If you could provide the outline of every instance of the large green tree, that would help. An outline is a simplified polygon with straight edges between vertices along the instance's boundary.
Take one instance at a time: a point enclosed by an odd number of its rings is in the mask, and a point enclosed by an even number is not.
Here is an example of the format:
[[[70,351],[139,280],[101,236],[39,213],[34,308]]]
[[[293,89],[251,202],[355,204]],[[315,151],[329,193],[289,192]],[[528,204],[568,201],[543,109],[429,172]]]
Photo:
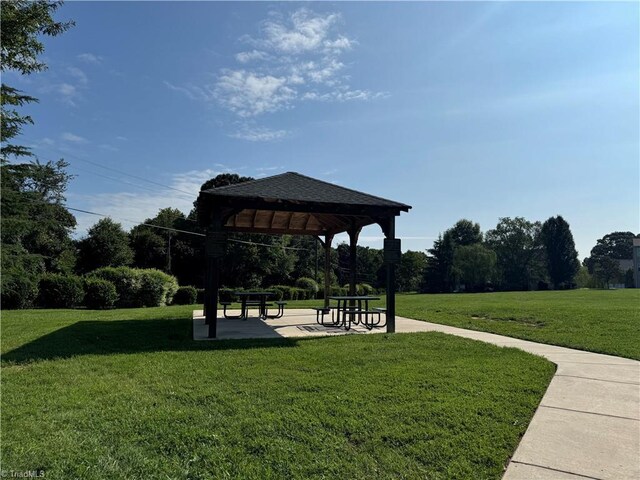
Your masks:
[[[496,267],[496,253],[480,243],[460,246],[454,251],[453,268],[454,274],[458,284],[464,286],[466,292],[482,291],[486,288],[487,284],[491,283],[495,275]]]
[[[447,231],[456,246],[465,246],[480,243],[483,241],[483,237],[479,223],[474,223],[467,219],[461,219],[454,224],[454,226]]]
[[[596,264],[601,257],[606,257],[617,260],[633,259],[633,245],[634,233],[628,231],[626,232],[612,232],[597,240],[596,244],[592,249],[589,256],[584,259],[583,264],[588,268],[590,273],[594,274],[594,268]]]
[[[414,292],[419,290],[427,264],[427,255],[423,252],[409,250],[402,254],[400,263],[397,269],[396,276],[397,290],[401,292]]]
[[[455,244],[450,234],[446,231],[443,235],[439,235],[438,239],[434,241],[433,247],[428,250],[428,256],[424,279],[421,290],[432,293],[450,292],[454,289],[453,266],[453,261],[455,248]]]
[[[574,240],[569,225],[560,215],[550,218],[543,223],[540,234],[541,242],[544,247],[549,277],[555,289],[570,287],[579,268],[578,256],[575,246]]]
[[[47,271],[59,273],[69,273],[73,269],[75,261],[75,252],[70,235],[76,224],[76,220],[63,205],[65,190],[70,177],[65,171],[66,164],[62,161],[43,164],[36,162],[26,164],[5,164],[0,166],[1,187],[2,191],[1,202],[2,214],[0,224],[1,238],[2,284],[2,303],[4,308],[21,308],[28,307],[34,299],[39,275]]]
[[[2,304],[4,308],[20,308],[29,306],[36,294],[38,275],[46,271],[67,272],[71,270],[75,261],[70,235],[76,223],[74,218],[63,205],[65,191],[70,177],[65,170],[67,164],[63,161],[43,163],[36,161],[29,163],[16,163],[20,157],[33,157],[30,149],[16,142],[24,126],[33,123],[33,118],[21,111],[24,106],[37,101],[37,99],[4,82],[6,75],[2,75],[2,83],[0,87],[0,126],[2,134],[0,149],[0,174],[2,181],[2,234],[0,250],[2,257]],[[39,58],[44,50],[42,36],[56,36],[70,27],[73,22],[57,22],[52,16],[62,3],[57,2],[18,0],[3,2],[0,11],[0,68],[3,73],[10,71],[25,75],[46,70],[46,64]]]
[[[88,235],[83,239],[78,242],[78,268],[79,272],[84,273],[89,272],[98,268],[110,266],[114,267],[125,266],[132,264],[134,256],[129,244],[129,237],[120,224],[107,217],[100,220],[88,230]]]
[[[537,282],[544,278],[545,265],[539,236],[541,227],[541,222],[531,222],[521,217],[509,218],[509,217],[500,218],[496,228],[486,232],[485,237],[486,244],[497,254],[497,275],[500,288],[504,290],[528,290],[534,288]]]
[[[178,234],[175,230],[182,225],[181,221],[185,219],[185,215],[179,210],[172,208],[162,208],[155,217],[147,219],[141,224],[133,228],[130,233],[131,246],[134,252],[134,265],[143,268],[155,268],[173,274],[172,263],[172,248],[176,242]]]
[[[467,219],[461,219],[452,227],[439,236],[432,248],[427,251],[429,255],[422,286],[422,290],[433,293],[438,292],[451,292],[455,287],[455,281],[453,267],[454,252],[458,247],[476,244],[482,242],[483,238],[480,225]]]
[[[1,40],[1,71],[13,71],[26,75],[45,70],[47,66],[39,57],[45,50],[40,36],[57,36],[72,26],[74,22],[59,22],[52,17],[63,2],[51,2],[44,0],[14,0],[3,2],[0,10],[1,22],[0,36]],[[4,74],[1,89],[1,117],[2,139],[1,154],[3,162],[9,156],[23,156],[32,154],[28,148],[14,143],[13,139],[18,136],[25,125],[33,123],[33,119],[29,116],[19,112],[17,108],[37,101],[37,99],[19,90],[4,83]]]

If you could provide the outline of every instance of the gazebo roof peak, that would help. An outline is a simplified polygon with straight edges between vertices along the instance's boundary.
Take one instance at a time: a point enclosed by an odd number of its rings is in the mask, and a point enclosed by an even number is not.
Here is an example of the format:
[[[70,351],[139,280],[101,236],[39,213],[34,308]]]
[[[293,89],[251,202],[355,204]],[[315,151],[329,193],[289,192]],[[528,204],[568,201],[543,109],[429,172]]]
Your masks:
[[[200,193],[212,196],[261,199],[274,199],[286,201],[309,203],[368,206],[369,207],[385,207],[397,209],[403,211],[408,211],[411,207],[405,204],[351,189],[320,180],[295,172],[288,172],[280,174],[236,184],[204,190]]]

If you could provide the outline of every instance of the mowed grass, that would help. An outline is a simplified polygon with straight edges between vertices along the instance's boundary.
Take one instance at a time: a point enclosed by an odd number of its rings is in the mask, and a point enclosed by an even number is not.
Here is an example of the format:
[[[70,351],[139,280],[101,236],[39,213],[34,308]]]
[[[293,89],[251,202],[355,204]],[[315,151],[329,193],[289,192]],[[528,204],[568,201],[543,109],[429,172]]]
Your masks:
[[[196,342],[191,341],[191,306],[108,311],[37,310],[2,313],[2,470],[45,470],[46,478],[121,479],[144,478],[193,479],[224,478],[251,479],[280,478],[392,478],[469,479],[500,478],[555,370],[551,363],[525,353],[440,334],[355,335],[299,340]]]
[[[640,289],[618,290],[586,290],[484,293],[479,294],[397,295],[397,315],[470,329],[485,331],[545,343],[636,359],[640,359]]]

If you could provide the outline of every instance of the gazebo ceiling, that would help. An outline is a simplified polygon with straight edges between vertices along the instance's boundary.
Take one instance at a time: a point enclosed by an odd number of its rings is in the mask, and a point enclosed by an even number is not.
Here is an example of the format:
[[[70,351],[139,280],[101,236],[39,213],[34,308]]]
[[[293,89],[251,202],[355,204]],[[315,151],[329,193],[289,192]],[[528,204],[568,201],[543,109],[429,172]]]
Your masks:
[[[383,225],[386,219],[399,215],[401,211],[408,211],[411,207],[407,205],[353,190],[315,179],[293,172],[289,172],[267,178],[201,191],[198,199],[200,220],[205,226],[209,223],[214,212],[221,215],[223,223],[222,231],[261,233],[307,235],[321,235],[334,234],[376,223]]]

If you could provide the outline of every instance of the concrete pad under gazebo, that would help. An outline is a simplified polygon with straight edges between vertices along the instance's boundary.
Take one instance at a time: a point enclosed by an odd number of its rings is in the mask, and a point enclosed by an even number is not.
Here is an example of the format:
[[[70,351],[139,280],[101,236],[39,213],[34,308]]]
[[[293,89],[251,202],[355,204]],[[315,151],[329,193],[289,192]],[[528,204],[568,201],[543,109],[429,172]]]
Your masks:
[[[360,324],[354,325],[348,330],[340,326],[320,325],[316,322],[316,313],[309,308],[295,308],[286,310],[284,315],[280,318],[264,320],[255,315],[249,317],[245,320],[225,318],[220,310],[218,314],[217,327],[217,335],[215,339],[209,338],[208,331],[208,326],[205,322],[204,312],[200,310],[193,311],[193,340],[220,340],[286,338],[332,336],[338,335],[357,334],[382,333],[386,331],[386,327],[374,327],[370,330]],[[232,311],[231,314],[236,314],[240,311]]]
[[[323,245],[325,252],[325,270],[324,303],[328,307],[330,287],[330,260],[331,244],[335,235],[346,232],[350,239],[350,272],[349,293],[354,296],[356,288],[356,247],[359,234],[364,226],[379,224],[385,236],[384,247],[384,259],[386,266],[386,286],[387,332],[395,332],[395,266],[400,260],[401,250],[400,239],[395,239],[395,218],[403,211],[408,212],[411,207],[405,204],[360,192],[292,172],[265,178],[201,191],[198,200],[199,221],[206,229],[205,317],[208,338],[216,338],[219,318],[219,313],[217,308],[221,262],[225,249],[227,232],[238,232],[283,235],[310,235],[316,237]]]

